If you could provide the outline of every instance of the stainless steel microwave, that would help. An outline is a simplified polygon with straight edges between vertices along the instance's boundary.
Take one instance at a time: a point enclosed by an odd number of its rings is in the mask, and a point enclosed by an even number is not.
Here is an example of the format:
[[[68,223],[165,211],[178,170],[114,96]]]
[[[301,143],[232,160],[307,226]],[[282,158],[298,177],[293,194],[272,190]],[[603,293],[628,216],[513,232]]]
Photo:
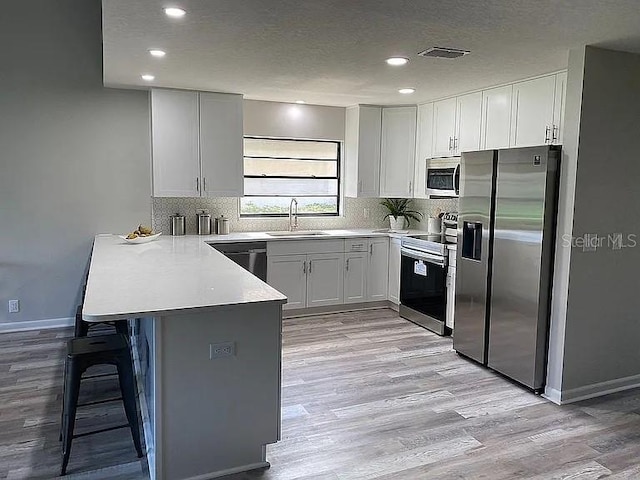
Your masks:
[[[452,157],[450,158],[436,158],[427,160],[426,182],[426,194],[430,197],[458,197],[459,193],[460,173],[460,157]]]

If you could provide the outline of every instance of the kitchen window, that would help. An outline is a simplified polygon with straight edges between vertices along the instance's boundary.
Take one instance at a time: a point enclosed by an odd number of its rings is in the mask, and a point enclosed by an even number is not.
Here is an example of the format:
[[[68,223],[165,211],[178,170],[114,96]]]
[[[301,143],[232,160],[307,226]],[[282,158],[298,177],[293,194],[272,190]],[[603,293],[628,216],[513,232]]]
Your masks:
[[[240,199],[240,216],[288,216],[291,199],[296,198],[298,202],[298,212],[300,216],[335,216],[339,215],[340,183],[340,142],[333,141],[259,138],[255,137],[244,137],[244,197]]]

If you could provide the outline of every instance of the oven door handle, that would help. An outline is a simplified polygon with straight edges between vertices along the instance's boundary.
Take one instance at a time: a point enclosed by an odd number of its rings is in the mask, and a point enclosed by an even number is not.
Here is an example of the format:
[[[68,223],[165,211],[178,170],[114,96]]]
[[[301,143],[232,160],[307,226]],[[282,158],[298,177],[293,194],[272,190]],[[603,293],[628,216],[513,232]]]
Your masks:
[[[401,255],[406,256],[412,258],[416,260],[420,260],[443,267],[446,267],[446,262],[445,257],[440,256],[408,249],[406,248],[401,248]]]

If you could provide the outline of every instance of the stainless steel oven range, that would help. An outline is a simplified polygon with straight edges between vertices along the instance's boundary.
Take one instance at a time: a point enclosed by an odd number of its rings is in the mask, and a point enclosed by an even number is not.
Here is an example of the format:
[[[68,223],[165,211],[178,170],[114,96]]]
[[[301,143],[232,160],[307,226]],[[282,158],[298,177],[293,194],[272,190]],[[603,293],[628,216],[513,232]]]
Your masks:
[[[450,335],[451,331],[445,324],[446,307],[447,241],[443,235],[412,235],[403,238],[401,242],[401,267],[400,300],[399,315],[440,335]]]

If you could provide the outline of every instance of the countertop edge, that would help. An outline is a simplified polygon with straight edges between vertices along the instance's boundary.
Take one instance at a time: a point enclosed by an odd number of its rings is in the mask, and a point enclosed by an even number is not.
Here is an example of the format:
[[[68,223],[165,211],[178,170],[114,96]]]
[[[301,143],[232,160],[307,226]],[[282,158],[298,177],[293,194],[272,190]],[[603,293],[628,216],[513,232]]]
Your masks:
[[[85,315],[83,311],[82,319],[87,322],[94,323],[150,317],[154,317],[176,315],[186,315],[196,313],[202,313],[213,312],[231,307],[239,307],[260,304],[278,304],[283,305],[287,303],[287,298],[283,296],[283,298],[275,299],[241,302],[212,305],[188,307],[164,310],[154,310],[134,312],[127,312],[99,315]]]

